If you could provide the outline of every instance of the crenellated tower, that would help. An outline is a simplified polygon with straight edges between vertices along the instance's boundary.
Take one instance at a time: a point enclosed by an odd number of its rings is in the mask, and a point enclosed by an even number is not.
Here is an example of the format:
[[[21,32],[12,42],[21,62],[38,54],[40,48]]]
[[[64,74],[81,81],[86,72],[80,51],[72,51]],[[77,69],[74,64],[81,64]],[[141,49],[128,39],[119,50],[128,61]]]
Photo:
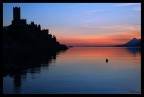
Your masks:
[[[20,7],[13,7],[13,20],[16,21],[20,21]]]
[[[25,25],[26,25],[26,19],[21,19],[21,14],[20,7],[13,7],[13,17],[12,24]]]

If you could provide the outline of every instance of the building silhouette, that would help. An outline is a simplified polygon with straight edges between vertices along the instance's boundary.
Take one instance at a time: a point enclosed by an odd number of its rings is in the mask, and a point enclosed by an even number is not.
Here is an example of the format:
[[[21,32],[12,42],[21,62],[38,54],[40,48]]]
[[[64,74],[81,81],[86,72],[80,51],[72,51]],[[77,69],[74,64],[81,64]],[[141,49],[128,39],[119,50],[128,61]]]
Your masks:
[[[28,25],[26,19],[21,19],[21,12],[20,7],[13,7],[13,19],[11,25],[10,25],[7,27],[3,27],[3,32],[4,36],[3,41],[4,39],[4,48],[44,48],[55,49],[59,50],[62,49],[68,49],[67,45],[61,44],[57,41],[56,36],[49,33],[49,29],[41,29],[41,25],[40,24],[38,25],[33,22],[35,21],[33,21],[29,24]]]
[[[19,21],[20,19],[20,7],[13,7],[13,20],[15,21]]]
[[[21,19],[20,8],[21,7],[13,7],[13,17],[12,24],[20,24],[18,25],[22,24],[20,25],[26,25],[26,19]]]
[[[26,19],[21,19],[21,14],[20,7],[13,7],[13,18],[12,22],[9,26],[5,27],[3,27],[3,51],[3,77],[9,75],[13,77],[14,87],[16,93],[20,93],[21,88],[22,84],[22,79],[29,71],[30,70],[33,75],[36,72],[40,72],[41,68],[44,67],[48,67],[51,62],[55,60],[56,60],[56,55],[59,54],[60,51],[64,51],[69,48],[66,45],[62,44],[61,44],[57,41],[56,36],[49,33],[49,29],[41,29],[41,25],[40,24],[38,25],[33,22],[35,21],[33,21],[29,24],[28,25]],[[39,69],[34,69],[37,68]]]

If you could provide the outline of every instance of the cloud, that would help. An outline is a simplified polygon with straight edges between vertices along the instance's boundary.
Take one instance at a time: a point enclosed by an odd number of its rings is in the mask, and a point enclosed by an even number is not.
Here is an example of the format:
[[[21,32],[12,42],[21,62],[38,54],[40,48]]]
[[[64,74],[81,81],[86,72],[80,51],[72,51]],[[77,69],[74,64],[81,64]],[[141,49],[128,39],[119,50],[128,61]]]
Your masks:
[[[129,6],[136,5],[140,5],[140,3],[121,3],[114,6]]]
[[[106,11],[109,9],[97,9],[95,10],[89,10],[88,13],[93,13]]]
[[[113,14],[110,13],[105,15],[110,16]]]
[[[133,34],[134,33],[141,34],[141,25],[107,25],[103,26],[89,25],[83,25],[82,29],[83,28],[84,29],[83,32],[85,32],[86,35],[91,34],[92,35],[106,35],[117,34],[117,32],[121,32],[121,34],[129,33]],[[86,32],[90,32],[88,33],[86,34]]]
[[[141,11],[141,3],[121,3],[114,6],[123,6],[121,7],[126,6],[131,6],[136,5],[138,6],[132,9],[134,11]]]
[[[141,11],[141,7],[136,7],[132,9],[135,11]]]
[[[139,33],[123,32],[115,32],[115,34],[110,34],[106,35],[108,34],[100,35],[84,35],[82,34],[77,36],[73,38],[64,38],[61,40],[60,41],[65,44],[74,45],[114,45],[121,44],[125,43],[134,37],[139,39],[140,37],[141,39],[141,35]]]
[[[139,31],[141,30],[141,26],[139,25],[134,26],[128,25],[114,25],[110,26],[99,26],[96,28],[105,29],[121,29],[126,30]]]

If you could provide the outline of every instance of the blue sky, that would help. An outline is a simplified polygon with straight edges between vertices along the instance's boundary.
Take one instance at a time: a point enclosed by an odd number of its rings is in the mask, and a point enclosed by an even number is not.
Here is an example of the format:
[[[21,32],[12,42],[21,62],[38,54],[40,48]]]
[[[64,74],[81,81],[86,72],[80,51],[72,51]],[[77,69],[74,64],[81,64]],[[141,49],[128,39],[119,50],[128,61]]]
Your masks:
[[[141,36],[141,4],[139,3],[3,3],[3,26],[7,26],[10,25],[13,18],[13,7],[17,6],[21,8],[21,18],[23,19],[27,19],[27,21],[28,25],[33,20],[36,24],[40,24],[42,28],[46,29],[47,28],[49,29],[51,34],[56,35],[57,39],[63,43],[73,45],[82,45],[89,44],[94,45],[98,45],[101,43],[94,42],[86,42],[86,40],[89,41],[92,39],[92,41],[97,41],[95,40],[94,39],[98,38],[102,40],[105,36],[110,37],[116,35],[120,35],[120,38],[118,37],[112,40],[120,40],[115,43],[119,43],[127,41],[132,37],[136,36],[136,37],[140,38]],[[121,37],[126,34],[132,32],[132,34],[126,37]],[[110,42],[109,44],[105,42],[102,44],[106,45],[106,44],[110,45]],[[120,42],[121,39],[125,39],[124,40]],[[72,41],[76,41],[74,42],[72,44]],[[123,35],[120,34],[121,33],[123,33]],[[84,42],[82,41],[85,40]]]

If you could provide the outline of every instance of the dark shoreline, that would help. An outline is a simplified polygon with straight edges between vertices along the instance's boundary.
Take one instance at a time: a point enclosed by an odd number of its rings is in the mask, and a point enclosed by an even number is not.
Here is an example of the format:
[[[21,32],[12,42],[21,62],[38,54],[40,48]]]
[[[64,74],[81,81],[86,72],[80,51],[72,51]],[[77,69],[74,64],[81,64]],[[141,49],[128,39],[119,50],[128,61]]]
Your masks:
[[[72,46],[75,47],[112,47],[121,48],[121,47],[115,46]],[[122,47],[123,48],[142,48],[140,47]]]

